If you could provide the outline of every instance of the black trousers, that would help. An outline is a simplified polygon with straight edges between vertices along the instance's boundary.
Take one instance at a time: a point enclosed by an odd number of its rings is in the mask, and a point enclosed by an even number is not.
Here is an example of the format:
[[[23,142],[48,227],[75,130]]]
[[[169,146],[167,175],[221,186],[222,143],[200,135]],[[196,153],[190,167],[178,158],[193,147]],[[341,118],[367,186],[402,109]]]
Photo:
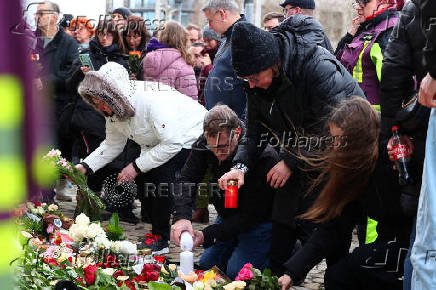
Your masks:
[[[270,253],[269,257],[270,261],[269,267],[273,273],[275,275],[279,277],[285,273],[286,269],[283,265],[292,255],[295,251],[295,247],[297,239],[303,246],[310,236],[314,228],[314,224],[306,221],[296,220],[296,226],[292,227],[288,225],[273,221],[272,224],[272,233]]]
[[[149,216],[152,224],[152,234],[157,235],[161,235],[164,240],[170,240],[170,216],[174,198],[174,186],[177,186],[176,181],[176,176],[178,176],[190,152],[188,149],[182,149],[180,152],[167,162],[159,167],[155,168],[144,174],[139,175],[136,180],[138,187],[139,198],[141,202],[141,206]]]
[[[407,244],[403,245],[395,241],[379,241],[356,248],[353,252],[332,265],[328,265],[325,275],[324,282],[326,290],[391,290],[402,289],[402,281],[404,260],[407,254]]]

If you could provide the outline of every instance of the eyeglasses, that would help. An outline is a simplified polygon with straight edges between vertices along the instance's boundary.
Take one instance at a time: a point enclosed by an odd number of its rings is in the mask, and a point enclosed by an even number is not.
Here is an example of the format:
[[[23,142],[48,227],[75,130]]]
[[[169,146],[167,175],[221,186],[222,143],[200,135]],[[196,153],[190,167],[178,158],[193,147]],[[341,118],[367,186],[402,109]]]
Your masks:
[[[290,7],[288,8],[284,8],[283,10],[283,14],[286,16],[290,10],[298,8],[296,7]]]
[[[259,79],[255,78],[246,78],[240,77],[238,76],[237,78],[243,81],[247,82],[251,82],[258,83],[259,81]]]
[[[58,13],[54,10],[40,10],[36,12],[35,11],[35,15],[40,16],[47,14],[53,14]]]
[[[367,3],[368,4],[371,1],[369,0],[354,0],[353,4],[353,8],[356,9],[360,7],[365,7]]]

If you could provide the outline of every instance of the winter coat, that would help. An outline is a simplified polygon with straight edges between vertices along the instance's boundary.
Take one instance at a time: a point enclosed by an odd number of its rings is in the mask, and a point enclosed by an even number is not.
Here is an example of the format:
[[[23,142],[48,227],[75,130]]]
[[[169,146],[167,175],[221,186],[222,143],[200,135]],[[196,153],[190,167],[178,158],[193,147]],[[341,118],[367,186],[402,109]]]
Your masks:
[[[435,1],[427,0],[421,0],[420,6],[422,15],[422,28],[424,32],[425,30],[427,43],[424,52],[424,63],[431,76],[436,80],[436,27],[433,23],[434,23],[434,11],[436,10]]]
[[[275,165],[279,158],[277,153],[272,147],[267,147],[256,161],[252,171],[245,176],[245,185],[238,190],[238,205],[237,209],[226,209],[224,206],[224,191],[217,188],[211,189],[210,194],[210,201],[215,207],[219,216],[223,219],[221,223],[210,225],[203,229],[204,239],[203,247],[211,246],[214,242],[230,240],[239,234],[248,231],[260,223],[271,221],[272,200],[276,191],[266,182],[265,177],[271,168]],[[232,155],[226,160],[220,162],[212,152],[206,148],[207,143],[206,139],[202,134],[192,146],[192,150],[181,172],[178,182],[184,184],[180,193],[180,187],[176,186],[174,220],[186,219],[191,220],[193,206],[195,202],[197,187],[193,187],[187,184],[191,184],[200,185],[205,174],[208,169],[210,173],[210,185],[216,185],[219,178],[225,173],[229,171],[232,165]]]
[[[374,244],[374,256],[379,259],[368,259],[367,264],[362,266],[373,267],[375,262],[383,262],[386,255],[386,248],[395,241],[397,247],[404,248],[403,252],[395,251],[389,255],[389,266],[393,258],[395,263],[404,259],[410,242],[410,231],[413,219],[404,215],[400,206],[400,188],[397,182],[398,176],[397,172],[392,169],[392,165],[387,156],[385,146],[380,145],[380,154],[374,170],[366,187],[356,199],[345,206],[341,215],[329,221],[319,224],[305,245],[284,264],[287,269],[286,273],[295,281],[301,280],[313,267],[326,258],[328,265],[333,265],[349,254],[352,232],[358,222],[368,217],[378,221],[377,228],[378,237]],[[399,271],[402,272],[402,264]]]
[[[200,104],[205,105],[206,103],[204,93],[204,89],[206,81],[210,73],[210,72],[213,68],[213,63],[218,50],[218,48],[209,50],[204,49],[202,52],[203,55],[208,54],[212,63],[208,65],[206,65],[202,67],[199,73],[199,89],[198,100]]]
[[[348,33],[340,42],[335,54],[336,56],[359,84],[361,88],[364,92],[369,102],[373,105],[380,105],[379,94],[379,85],[381,78],[381,73],[383,57],[388,41],[394,27],[398,20],[398,14],[396,9],[387,9],[369,20],[362,23],[359,28],[354,37]]]
[[[180,52],[180,51],[174,48],[161,48],[148,52],[143,61],[143,68],[144,80],[151,80],[169,85],[169,86],[190,97],[196,101],[198,97],[198,91],[197,84],[193,67],[187,64]]]
[[[90,40],[89,47],[89,52],[91,60],[95,70],[98,71],[100,67],[108,62],[114,62],[118,63],[122,65],[128,70],[128,55],[123,54],[121,50],[117,44],[113,44],[108,47],[104,47],[99,43],[97,38],[95,37]]]
[[[243,81],[237,78],[232,65],[231,40],[234,24],[224,33],[225,40],[221,43],[214,61],[213,69],[210,71],[209,76],[205,83],[204,92],[206,103],[206,108],[209,110],[214,107],[218,102],[226,105],[236,112],[239,118],[245,119],[246,97],[243,88]],[[241,14],[241,18],[236,23],[240,21],[246,21],[245,17]]]
[[[71,75],[66,81],[68,90],[72,98],[69,106],[73,106],[68,126],[66,131],[73,139],[73,156],[80,152],[86,152],[86,156],[75,156],[81,158],[85,157],[95,150],[98,146],[105,138],[105,120],[102,114],[98,112],[80,96],[77,92],[80,82],[84,80],[84,75],[80,68],[82,65],[78,57],[73,64]],[[84,54],[89,53],[92,62],[95,69],[99,68],[106,63],[106,58],[109,60],[115,60],[123,66],[127,65],[120,53],[119,49],[115,49],[115,46],[107,50],[101,46],[95,38],[90,45],[94,49],[83,49],[79,52]],[[129,141],[121,154],[110,163],[108,167],[118,170],[122,169],[127,165],[138,157],[140,153],[140,147],[135,142]],[[104,51],[108,52],[112,50],[112,53],[105,55]]]
[[[59,30],[43,50],[41,58],[43,65],[43,69],[41,79],[45,88],[52,88],[54,97],[55,109],[55,114],[56,120],[59,120],[61,113],[70,100],[69,95],[66,89],[65,82],[66,78],[68,77],[74,60],[78,58],[78,44],[72,37],[65,33],[63,29],[59,27]],[[41,36],[39,31],[37,31],[37,36]]]
[[[203,131],[203,120],[207,111],[197,102],[164,85],[153,82],[130,81],[127,72],[119,64],[109,63],[101,71],[87,73],[79,88],[79,92],[85,99],[87,95],[99,94],[111,105],[114,113],[111,117],[106,117],[106,138],[97,149],[88,156],[84,161],[93,172],[105,166],[121,153],[129,138],[141,146],[141,155],[135,161],[137,168],[144,173],[165,163],[177,154],[182,148],[189,149]]]
[[[314,148],[308,148],[309,137],[315,136],[321,136],[321,132],[324,127],[324,121],[332,106],[352,95],[365,96],[351,76],[335,57],[325,49],[315,44],[324,38],[321,25],[313,18],[302,15],[296,15],[284,21],[274,33],[280,44],[281,66],[280,77],[274,79],[270,87],[266,90],[257,88],[251,89],[247,85],[246,89],[247,97],[247,132],[244,143],[238,146],[238,151],[234,159],[234,163],[241,163],[247,166],[249,170],[268,142],[276,136],[283,141],[283,147],[273,140],[275,148],[280,151],[280,157],[291,170],[292,174],[288,182],[290,193],[281,195],[277,203],[277,211],[273,212],[273,219],[286,224],[294,224],[294,217],[300,205],[298,201],[307,190],[306,178],[298,173],[299,160],[296,156],[299,150],[303,155]],[[315,138],[313,146],[319,148],[320,138]],[[285,204],[290,205],[291,209],[283,206]],[[289,155],[288,150],[294,153]],[[293,146],[297,142],[298,146]]]
[[[422,51],[426,44],[426,40],[421,28],[421,15],[418,0],[407,1],[401,12],[399,20],[395,27],[385,51],[382,72],[382,79],[380,87],[381,121],[381,140],[386,143],[392,135],[391,129],[393,125],[398,125],[396,118],[397,114],[402,108],[403,101],[405,104],[420,85],[420,82],[427,73],[427,69],[422,64],[423,55]],[[425,151],[425,143],[427,132],[428,116],[423,119],[421,128],[416,128],[409,132],[404,132],[413,138],[414,148],[414,152],[411,159],[410,169],[418,184],[421,185],[421,181]],[[422,108],[429,113],[431,109]]]

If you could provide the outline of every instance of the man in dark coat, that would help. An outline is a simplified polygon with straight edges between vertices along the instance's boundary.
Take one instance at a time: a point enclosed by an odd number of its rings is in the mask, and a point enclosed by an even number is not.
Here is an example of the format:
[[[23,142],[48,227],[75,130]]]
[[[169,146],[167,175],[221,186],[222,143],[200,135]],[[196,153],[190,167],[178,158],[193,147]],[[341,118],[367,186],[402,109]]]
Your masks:
[[[47,1],[38,5],[35,19],[38,29],[36,33],[43,47],[43,51],[38,53],[42,53],[41,57],[43,64],[43,70],[40,79],[36,81],[41,84],[44,89],[51,89],[54,96],[55,112],[55,120],[59,120],[60,115],[64,107],[69,101],[69,95],[65,86],[65,81],[71,68],[73,62],[78,56],[78,46],[77,42],[63,31],[63,29],[57,26],[58,17],[60,12],[57,4]]]
[[[284,269],[282,264],[291,254],[296,238],[296,229],[295,216],[302,212],[310,203],[310,199],[303,198],[308,188],[307,174],[303,174],[299,169],[302,165],[297,156],[301,154],[308,155],[311,150],[317,150],[323,141],[321,137],[325,117],[329,114],[331,107],[343,99],[353,95],[365,96],[358,85],[336,58],[325,49],[315,44],[324,38],[321,27],[315,19],[302,15],[296,15],[286,20],[271,33],[265,32],[248,23],[239,23],[235,25],[232,38],[232,49],[233,65],[237,75],[246,80],[247,104],[247,133],[244,141],[239,145],[232,170],[220,178],[220,185],[223,189],[229,179],[237,179],[240,185],[244,185],[244,174],[250,170],[260,153],[269,141],[275,142],[281,160],[267,173],[267,180],[274,188],[286,186],[285,192],[278,194],[274,202],[273,215],[273,231],[270,266],[275,274],[282,274]]]
[[[426,37],[421,27],[421,19],[420,0],[413,0],[406,3],[401,12],[399,20],[390,38],[384,55],[380,91],[381,117],[381,141],[388,144],[388,149],[392,149],[391,137],[392,133],[391,128],[395,125],[399,125],[403,134],[413,138],[413,145],[414,149],[409,168],[416,181],[416,188],[410,195],[410,207],[417,208],[425,155],[425,144],[427,136],[427,129],[429,120],[430,108],[420,107],[421,114],[415,118],[420,121],[415,123],[413,127],[409,126],[397,118],[400,114],[402,108],[415,93],[416,88],[420,86],[422,81],[431,68],[423,66],[423,50],[426,45]],[[412,266],[410,262],[410,257],[411,251],[409,251],[408,256],[405,262],[404,279],[404,289],[410,289]],[[413,230],[411,236],[411,247],[415,239],[415,231]]]
[[[277,162],[279,158],[277,153],[272,147],[267,147],[253,165],[252,170],[247,176],[245,186],[238,191],[237,208],[225,208],[225,202],[224,191],[220,191],[217,182],[218,178],[231,168],[234,155],[238,144],[245,132],[243,124],[238,118],[235,112],[225,105],[217,105],[209,111],[204,120],[204,134],[193,144],[191,152],[182,170],[178,183],[182,182],[181,193],[179,186],[176,186],[174,220],[171,234],[172,240],[179,244],[181,231],[188,230],[195,238],[194,246],[202,245],[206,248],[200,259],[199,265],[203,269],[209,269],[215,265],[224,270],[230,278],[234,279],[245,263],[250,262],[255,268],[264,269],[268,263],[269,246],[271,239],[271,216],[272,202],[275,191],[265,180],[265,175]],[[195,185],[201,190],[201,183],[208,168],[210,173],[210,184],[215,187],[210,192],[210,200],[214,205],[218,213],[218,218],[215,224],[208,226],[201,231],[194,232],[190,221],[194,202],[197,191]]]
[[[233,28],[235,23],[246,21],[244,16],[239,14],[240,10],[235,0],[228,1],[226,0],[209,0],[203,10],[209,23],[209,28],[226,39],[222,41],[215,58],[213,68],[210,72],[204,88],[204,93],[206,104],[206,109],[210,109],[218,103],[226,104],[237,113],[238,117],[244,119],[245,115],[246,99],[243,89],[243,82],[237,78],[233,70],[232,64],[231,45],[231,40]]]

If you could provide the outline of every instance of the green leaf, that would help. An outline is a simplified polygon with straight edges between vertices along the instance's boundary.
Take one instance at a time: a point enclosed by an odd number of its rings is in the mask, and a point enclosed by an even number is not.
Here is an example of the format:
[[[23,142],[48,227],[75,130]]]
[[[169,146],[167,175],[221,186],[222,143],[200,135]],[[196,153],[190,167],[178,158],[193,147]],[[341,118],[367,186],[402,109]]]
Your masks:
[[[160,283],[152,281],[147,284],[148,289],[151,290],[172,290],[172,286],[168,284]]]

